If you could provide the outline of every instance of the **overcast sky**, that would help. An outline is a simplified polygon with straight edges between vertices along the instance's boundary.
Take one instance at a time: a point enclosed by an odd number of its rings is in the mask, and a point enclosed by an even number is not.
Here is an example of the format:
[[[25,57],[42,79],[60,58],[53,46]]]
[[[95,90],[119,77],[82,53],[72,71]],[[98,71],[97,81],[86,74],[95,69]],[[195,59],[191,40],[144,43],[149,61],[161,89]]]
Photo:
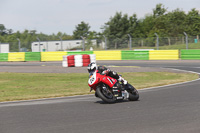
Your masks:
[[[136,13],[139,19],[144,17],[147,14],[151,14],[154,7],[155,9],[156,4],[161,3],[170,11],[174,10],[177,8],[179,8],[186,12],[190,11],[193,8],[200,10],[200,0],[0,0],[0,24],[4,24],[7,29],[13,29],[15,33],[18,29],[21,32],[26,29],[31,30],[37,30],[37,33],[41,32],[46,34],[50,34],[54,33],[56,34],[60,31],[72,35],[76,25],[80,24],[82,20],[87,23],[91,26],[91,30],[99,32],[101,31],[100,27],[109,20],[110,17],[115,15],[115,13],[120,11],[124,14],[132,15],[132,14]]]

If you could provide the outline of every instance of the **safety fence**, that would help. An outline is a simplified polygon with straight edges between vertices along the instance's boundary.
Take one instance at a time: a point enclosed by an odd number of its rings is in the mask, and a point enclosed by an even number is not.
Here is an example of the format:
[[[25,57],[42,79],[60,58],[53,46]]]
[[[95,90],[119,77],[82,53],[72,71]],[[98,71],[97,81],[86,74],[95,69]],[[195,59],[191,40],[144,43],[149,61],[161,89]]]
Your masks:
[[[84,49],[89,51],[92,46],[93,51],[104,50],[113,50],[130,49],[130,47],[135,48],[147,48],[145,47],[157,49],[157,43],[158,45],[160,50],[162,49],[166,49],[166,47],[172,49],[176,47],[180,49],[181,47],[182,49],[186,48],[186,37],[183,33],[181,37],[181,35],[177,37],[158,37],[158,44],[157,41],[157,37],[139,38],[132,38],[128,35],[124,35],[123,38],[113,37],[112,38],[106,37],[95,39],[89,40],[91,39],[81,40],[60,40],[59,37],[54,37],[54,39],[50,37],[48,40],[45,36],[45,38],[39,38],[41,39],[40,43],[37,38],[31,35],[32,37],[28,38],[24,35],[19,41],[16,37],[11,38],[7,37],[1,39],[0,42],[0,52],[4,46],[4,51],[16,52],[21,51],[21,52],[34,51],[38,51],[36,52],[43,51],[41,52],[48,51],[56,51],[63,50],[68,51],[78,49]],[[199,36],[188,36],[187,40],[188,42],[188,49],[200,49],[200,41]]]
[[[183,60],[200,60],[200,50],[195,50],[197,49],[193,50],[181,50],[181,53],[180,58]]]
[[[200,50],[195,50],[197,49],[193,50],[157,50],[137,51],[131,51],[133,50],[127,51],[76,51],[78,52],[74,51],[64,52],[63,51],[57,52],[26,52],[6,53],[0,53],[0,61],[2,62],[11,61],[62,61],[64,55],[82,55],[89,54],[87,55],[94,54],[96,55],[96,60],[180,60],[178,59],[187,60],[200,60]]]
[[[63,56],[68,54],[66,53],[68,52],[41,52],[41,61],[62,61],[63,60]]]
[[[96,55],[96,60],[121,60],[121,51],[95,51],[92,53]]]
[[[0,53],[0,61],[4,62],[8,61],[8,53]]]
[[[149,51],[121,51],[121,54],[122,60],[149,60]]]
[[[25,55],[25,61],[41,61],[41,53],[39,52],[26,52]]]
[[[179,51],[177,50],[151,50],[153,51],[149,51],[149,60],[178,60],[179,58]]]

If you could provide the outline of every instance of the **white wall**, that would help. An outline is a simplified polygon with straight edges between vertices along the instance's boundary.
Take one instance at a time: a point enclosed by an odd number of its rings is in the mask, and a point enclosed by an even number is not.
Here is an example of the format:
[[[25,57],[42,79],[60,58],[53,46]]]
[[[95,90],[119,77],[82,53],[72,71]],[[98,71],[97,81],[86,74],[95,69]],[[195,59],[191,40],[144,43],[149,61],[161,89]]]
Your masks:
[[[9,53],[9,44],[0,44],[0,53]]]
[[[63,40],[62,42],[62,46],[61,45],[61,41],[41,41],[40,44],[40,51],[39,50],[39,42],[32,42],[31,46],[32,52],[38,52],[42,52],[44,48],[45,51],[57,51],[62,50],[62,48],[63,46],[63,50],[66,51],[71,49],[77,47],[81,46],[82,48],[82,40]],[[93,45],[96,45],[96,40],[92,40]]]

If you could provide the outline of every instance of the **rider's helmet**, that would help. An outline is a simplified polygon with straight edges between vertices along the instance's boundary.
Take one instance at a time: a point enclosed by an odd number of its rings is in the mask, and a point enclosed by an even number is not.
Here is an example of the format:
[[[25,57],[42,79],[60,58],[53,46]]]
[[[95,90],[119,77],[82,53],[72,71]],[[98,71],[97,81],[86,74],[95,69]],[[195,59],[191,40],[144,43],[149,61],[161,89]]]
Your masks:
[[[92,72],[94,72],[97,68],[97,64],[93,62],[89,64],[87,68],[89,73]]]

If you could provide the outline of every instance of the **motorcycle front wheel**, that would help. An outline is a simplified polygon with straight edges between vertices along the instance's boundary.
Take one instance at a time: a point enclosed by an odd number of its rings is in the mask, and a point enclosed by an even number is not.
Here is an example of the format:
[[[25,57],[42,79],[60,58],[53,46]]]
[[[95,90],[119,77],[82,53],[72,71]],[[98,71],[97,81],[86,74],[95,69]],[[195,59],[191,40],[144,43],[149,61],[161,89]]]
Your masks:
[[[109,103],[115,103],[116,101],[116,99],[112,93],[113,92],[108,91],[110,90],[105,90],[101,88],[103,87],[97,87],[96,92],[97,94],[104,102]]]
[[[137,90],[138,89],[136,89],[130,84],[128,84],[128,86],[129,90],[127,90],[129,94],[129,98],[127,98],[131,101],[137,101],[139,98],[139,94]]]

